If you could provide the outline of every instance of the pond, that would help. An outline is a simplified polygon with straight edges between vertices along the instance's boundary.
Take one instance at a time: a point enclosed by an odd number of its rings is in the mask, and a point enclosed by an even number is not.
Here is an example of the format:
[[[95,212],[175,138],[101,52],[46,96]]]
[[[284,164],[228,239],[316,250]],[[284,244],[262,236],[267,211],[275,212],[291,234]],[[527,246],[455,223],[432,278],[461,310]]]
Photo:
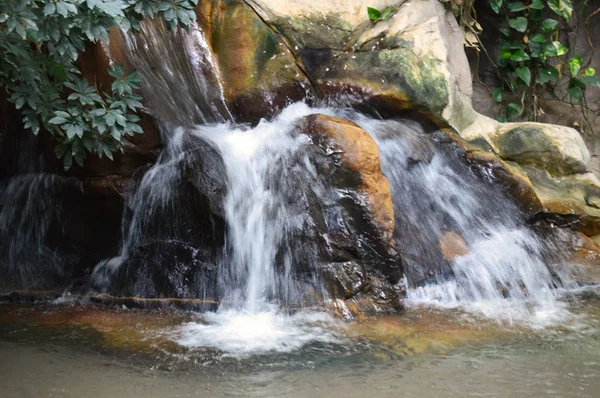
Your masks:
[[[510,397],[597,397],[600,381],[600,297],[597,289],[561,298],[571,314],[558,325],[536,328],[523,322],[511,323],[455,309],[445,309],[419,305],[409,306],[404,314],[360,318],[349,321],[336,320],[325,314],[306,316],[316,337],[304,344],[282,344],[254,352],[189,344],[184,343],[192,325],[206,325],[209,321],[198,314],[176,310],[147,310],[107,307],[82,303],[0,304],[0,396],[7,397],[211,397],[221,396],[264,397],[280,396],[291,397],[439,397],[443,396]],[[257,339],[251,332],[240,330],[240,338]],[[252,325],[242,323],[237,326],[242,329]],[[288,340],[303,338],[292,334]]]

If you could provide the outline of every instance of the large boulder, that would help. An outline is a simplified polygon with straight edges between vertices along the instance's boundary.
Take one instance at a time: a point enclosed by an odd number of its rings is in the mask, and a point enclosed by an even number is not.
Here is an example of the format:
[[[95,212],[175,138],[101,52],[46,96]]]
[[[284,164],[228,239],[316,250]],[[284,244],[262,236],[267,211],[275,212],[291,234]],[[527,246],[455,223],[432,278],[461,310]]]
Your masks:
[[[494,138],[494,142],[502,159],[516,162],[522,165],[531,165],[547,171],[554,175],[564,175],[584,173],[588,170],[588,164],[590,160],[590,154],[580,134],[574,129],[562,126],[528,122],[524,123],[507,123],[502,125]]]
[[[394,215],[388,181],[381,171],[378,148],[371,136],[350,120],[318,114],[307,117],[300,125],[300,131],[310,138],[312,144],[308,148],[308,157],[326,188],[322,190],[315,187],[318,204],[314,204],[309,208],[317,233],[318,261],[321,266],[328,292],[335,298],[346,299],[369,298],[361,301],[363,310],[373,309],[376,301],[378,307],[390,308],[397,304],[398,290],[394,286],[402,276],[402,266],[393,240],[394,224]]]
[[[337,152],[346,168],[358,174],[361,182],[360,191],[366,198],[369,204],[373,220],[379,228],[385,241],[391,241],[394,228],[394,215],[390,188],[386,177],[382,174],[380,164],[379,151],[375,142],[368,133],[363,130],[356,124],[346,119],[316,114],[309,116],[306,120],[305,132],[312,138],[317,145],[333,152]]]
[[[277,1],[253,0],[248,2],[264,21],[275,29],[289,44],[320,97],[343,93],[348,94],[345,99],[352,103],[376,103],[378,107],[392,112],[404,109],[418,109],[430,115],[437,120],[461,130],[473,123],[477,116],[470,105],[471,85],[467,59],[462,48],[462,36],[455,17],[436,0],[424,0],[417,2],[371,1],[367,2],[356,0],[337,1],[321,4],[306,0],[293,2],[282,0]],[[367,6],[382,8],[393,5],[397,11],[389,20],[373,23],[368,17]]]
[[[310,83],[282,37],[279,37],[244,1],[217,1],[201,1],[197,8],[198,22],[212,48],[223,83],[224,93],[231,111],[241,121],[257,122],[260,118],[272,116],[291,101],[297,101],[305,97],[311,88]]]

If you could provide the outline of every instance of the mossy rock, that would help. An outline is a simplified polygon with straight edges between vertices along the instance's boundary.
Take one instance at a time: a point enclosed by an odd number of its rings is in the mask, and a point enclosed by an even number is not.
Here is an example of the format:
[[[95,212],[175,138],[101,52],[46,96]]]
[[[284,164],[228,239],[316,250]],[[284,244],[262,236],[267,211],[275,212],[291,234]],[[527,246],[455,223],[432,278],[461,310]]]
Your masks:
[[[500,156],[504,159],[514,161],[522,165],[530,165],[548,171],[553,175],[562,176],[573,174],[585,173],[590,159],[589,153],[581,137],[577,131],[566,127],[536,123],[515,123],[513,124],[506,124],[501,127],[499,134],[495,141]]]

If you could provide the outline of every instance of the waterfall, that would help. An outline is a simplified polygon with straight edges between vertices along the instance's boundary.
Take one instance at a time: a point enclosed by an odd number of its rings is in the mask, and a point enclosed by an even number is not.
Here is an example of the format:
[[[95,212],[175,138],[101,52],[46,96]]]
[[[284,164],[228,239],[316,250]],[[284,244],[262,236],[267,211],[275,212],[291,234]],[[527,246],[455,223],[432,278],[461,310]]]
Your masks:
[[[121,296],[202,298],[217,310],[200,316],[199,321],[185,325],[177,333],[176,340],[189,347],[207,346],[244,353],[274,349],[288,351],[311,341],[332,341],[336,338],[321,325],[331,321],[322,314],[294,310],[323,305],[331,298],[324,287],[323,274],[327,261],[320,257],[317,239],[327,240],[327,231],[348,229],[341,200],[351,201],[350,192],[332,187],[314,160],[315,143],[298,129],[307,115],[318,113],[352,119],[375,139],[380,151],[381,167],[391,186],[396,225],[394,239],[405,267],[407,302],[464,308],[507,320],[547,319],[561,314],[554,287],[561,284],[551,273],[544,259],[549,256],[540,239],[528,226],[516,206],[496,187],[475,174],[449,143],[443,132],[426,133],[417,122],[406,120],[378,120],[341,106],[313,108],[302,102],[289,105],[278,116],[252,127],[236,124],[226,108],[218,70],[202,32],[167,31],[161,22],[143,23],[142,33],[123,35],[125,57],[144,76],[143,92],[149,111],[158,121],[164,147],[154,166],[138,171],[127,188],[120,253],[97,264],[91,277],[92,293],[105,292]],[[4,237],[14,233],[18,241],[38,252],[25,267],[14,253],[27,251],[3,242],[0,247],[9,254],[10,273],[17,279],[34,281],[36,261],[59,277],[61,259],[44,248],[50,222],[61,217],[52,203],[41,198],[53,196],[57,184],[52,177],[41,175],[10,180],[0,196],[0,231]],[[366,231],[352,231],[350,238],[362,244]],[[340,249],[355,260],[360,248]]]
[[[408,302],[434,304],[449,307],[462,307],[496,318],[544,323],[553,321],[563,307],[556,300],[555,287],[561,284],[552,275],[544,261],[544,246],[538,236],[525,225],[525,220],[516,207],[497,187],[487,183],[479,176],[475,175],[453,150],[442,151],[443,133],[426,134],[418,123],[410,121],[380,121],[354,114],[354,119],[373,136],[379,146],[383,172],[388,178],[392,191],[397,227],[396,238],[399,250],[407,262]],[[455,258],[448,259],[442,254],[445,237],[452,237],[448,245],[460,247],[460,253],[454,253]]]
[[[218,122],[233,119],[226,106],[218,70],[210,48],[203,33],[195,23],[190,24],[190,34],[180,28],[168,30],[164,22],[157,20],[141,22],[140,34],[123,33],[124,54],[128,62],[139,71],[143,78],[142,94],[151,114],[160,121],[176,126],[190,127],[199,124]]]
[[[48,232],[53,225],[55,229],[54,234],[60,232],[60,223],[62,210],[61,201],[59,195],[64,182],[58,177],[51,174],[40,173],[38,174],[25,174],[14,177],[0,185],[0,254],[0,270],[4,276],[0,282],[10,284],[24,288],[39,288],[59,281],[64,275],[63,263],[65,259],[54,249],[48,246],[47,238]]]

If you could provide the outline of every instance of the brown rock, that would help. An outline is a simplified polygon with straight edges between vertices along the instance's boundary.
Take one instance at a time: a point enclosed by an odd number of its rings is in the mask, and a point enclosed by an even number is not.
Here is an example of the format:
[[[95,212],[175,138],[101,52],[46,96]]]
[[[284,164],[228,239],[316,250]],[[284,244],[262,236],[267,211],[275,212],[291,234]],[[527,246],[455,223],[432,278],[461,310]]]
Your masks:
[[[391,193],[387,178],[382,174],[380,166],[379,151],[375,142],[369,134],[360,128],[357,124],[345,119],[318,114],[307,117],[307,131],[313,138],[322,139],[317,134],[327,137],[331,146],[340,153],[343,160],[348,169],[359,173],[362,183],[362,190],[371,207],[374,221],[378,224],[386,239],[391,242],[395,224]]]
[[[440,240],[440,249],[443,255],[446,259],[450,261],[454,261],[457,257],[466,255],[470,252],[465,241],[462,237],[455,232],[449,231],[443,234]]]
[[[257,122],[260,118],[272,116],[290,101],[298,101],[306,95],[306,89],[310,88],[310,83],[295,59],[291,49],[285,43],[257,14],[246,2],[236,0],[232,1],[217,0],[200,2],[196,10],[198,22],[211,46],[217,61],[228,105],[238,120],[246,122]]]

